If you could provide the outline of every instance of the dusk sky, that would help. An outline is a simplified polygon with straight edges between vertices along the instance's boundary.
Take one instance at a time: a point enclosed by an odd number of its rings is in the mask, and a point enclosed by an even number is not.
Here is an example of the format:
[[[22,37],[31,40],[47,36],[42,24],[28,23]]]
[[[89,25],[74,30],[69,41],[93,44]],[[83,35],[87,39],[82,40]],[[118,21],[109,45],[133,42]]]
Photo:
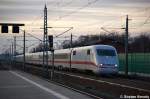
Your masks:
[[[105,32],[100,28],[103,27],[107,29],[107,30],[112,31],[124,32],[124,30],[116,29],[110,29],[113,28],[121,28],[125,26],[125,21],[126,15],[129,15],[129,19],[131,19],[129,22],[129,31],[133,36],[138,34],[134,34],[136,33],[145,32],[150,32],[150,0],[0,0],[0,22],[14,22],[25,23],[25,28],[27,32],[37,36],[42,37],[43,33],[43,31],[39,29],[43,27],[43,12],[45,3],[47,4],[48,12],[48,26],[55,27],[73,27],[73,30],[69,31],[75,35],[97,34],[101,33],[99,32]],[[55,28],[48,30],[49,34],[55,34],[56,35],[66,30],[64,29],[56,29]],[[70,35],[69,32],[68,35]]]

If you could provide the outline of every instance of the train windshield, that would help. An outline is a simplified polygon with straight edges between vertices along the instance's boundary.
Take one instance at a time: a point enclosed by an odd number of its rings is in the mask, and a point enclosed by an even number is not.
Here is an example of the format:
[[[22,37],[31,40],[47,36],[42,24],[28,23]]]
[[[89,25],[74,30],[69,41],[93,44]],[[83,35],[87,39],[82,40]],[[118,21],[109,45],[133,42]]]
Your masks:
[[[107,49],[97,49],[97,54],[100,56],[116,56],[115,50]]]

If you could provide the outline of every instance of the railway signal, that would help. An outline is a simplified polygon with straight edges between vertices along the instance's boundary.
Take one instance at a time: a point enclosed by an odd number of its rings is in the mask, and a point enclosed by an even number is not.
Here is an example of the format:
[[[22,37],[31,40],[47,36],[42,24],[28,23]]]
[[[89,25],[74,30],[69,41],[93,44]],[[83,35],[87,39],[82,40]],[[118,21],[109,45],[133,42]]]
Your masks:
[[[50,50],[53,48],[53,35],[49,35],[48,37]]]
[[[54,73],[54,54],[53,41],[53,35],[49,35],[48,38],[50,50],[52,54],[52,65],[51,78],[52,80]]]
[[[12,33],[19,33],[19,26],[14,25],[12,31]]]
[[[12,33],[19,33],[20,28],[19,30],[20,27],[18,26],[24,26],[24,24],[14,23],[0,23],[1,27],[1,33],[8,33],[9,32],[9,28],[7,27],[12,26]]]
[[[8,26],[6,25],[2,25],[1,29],[1,33],[8,33]]]

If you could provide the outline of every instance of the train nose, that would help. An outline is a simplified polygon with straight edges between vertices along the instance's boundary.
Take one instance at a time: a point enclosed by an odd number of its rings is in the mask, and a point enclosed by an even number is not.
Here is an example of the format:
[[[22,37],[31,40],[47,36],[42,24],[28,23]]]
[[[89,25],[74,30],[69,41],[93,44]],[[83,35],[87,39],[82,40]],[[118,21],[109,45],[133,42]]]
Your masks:
[[[99,73],[102,74],[114,74],[118,73],[118,65],[116,64],[99,64]]]

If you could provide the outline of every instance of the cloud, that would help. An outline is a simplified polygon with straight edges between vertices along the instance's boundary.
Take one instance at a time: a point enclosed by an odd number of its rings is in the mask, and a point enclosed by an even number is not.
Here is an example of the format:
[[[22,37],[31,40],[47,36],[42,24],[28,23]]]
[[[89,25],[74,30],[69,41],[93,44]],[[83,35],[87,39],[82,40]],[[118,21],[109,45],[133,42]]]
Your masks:
[[[46,1],[48,10],[48,24],[51,26],[73,26],[74,28],[71,32],[77,34],[95,33],[99,33],[100,31],[100,27],[104,26],[105,27],[119,27],[125,24],[125,18],[128,13],[130,18],[133,20],[130,22],[130,26],[138,26],[138,24],[140,24],[145,21],[145,19],[149,16],[150,10],[150,0],[99,0],[91,5],[87,5],[91,2],[95,1],[95,0],[0,0],[0,22],[15,22],[24,23],[28,25],[27,27],[27,31],[29,31],[33,28],[40,28],[43,24],[43,12],[44,6]],[[149,24],[147,24],[138,30],[131,30],[134,31],[150,31],[149,26]],[[38,31],[39,30],[35,31],[35,35],[42,35],[40,30]]]

